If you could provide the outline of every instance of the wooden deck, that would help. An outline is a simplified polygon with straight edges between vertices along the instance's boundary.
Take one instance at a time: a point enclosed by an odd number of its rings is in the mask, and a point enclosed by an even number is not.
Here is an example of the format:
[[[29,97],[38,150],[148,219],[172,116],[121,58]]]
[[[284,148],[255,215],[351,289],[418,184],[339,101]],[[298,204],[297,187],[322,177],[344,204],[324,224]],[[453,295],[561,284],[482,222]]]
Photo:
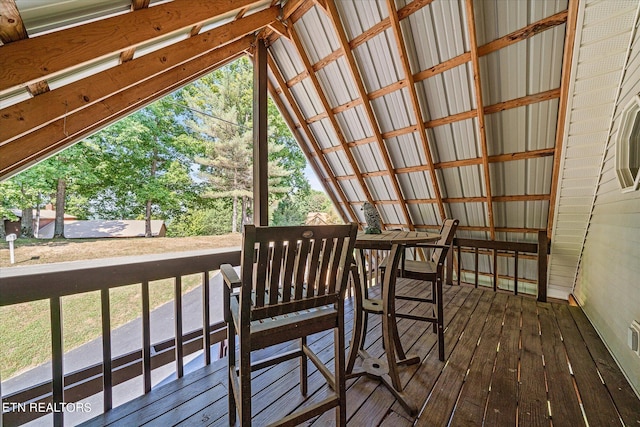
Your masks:
[[[640,425],[640,402],[580,308],[558,303],[540,303],[530,298],[486,291],[464,286],[445,286],[446,362],[439,362],[432,325],[403,319],[398,325],[405,349],[422,357],[421,365],[401,367],[401,377],[408,393],[421,409],[417,418],[411,418],[380,382],[365,377],[347,382],[348,424],[354,426],[412,426],[475,426],[483,424],[490,426],[569,426]],[[228,425],[227,404],[226,361],[221,360],[89,421],[86,425],[140,425],[167,426]],[[254,373],[253,422],[261,427],[301,406],[323,399],[327,389],[320,374],[310,370],[309,394],[306,400],[298,392],[299,371],[295,360]],[[368,350],[372,355],[382,355],[379,318],[372,316],[369,323]],[[314,336],[313,346],[325,361],[333,358],[332,333]],[[330,411],[313,421],[312,425],[333,425],[335,411]],[[417,290],[421,283],[401,279],[405,291]],[[352,306],[347,304],[347,328],[351,328]],[[421,307],[405,305],[404,310],[420,310]]]

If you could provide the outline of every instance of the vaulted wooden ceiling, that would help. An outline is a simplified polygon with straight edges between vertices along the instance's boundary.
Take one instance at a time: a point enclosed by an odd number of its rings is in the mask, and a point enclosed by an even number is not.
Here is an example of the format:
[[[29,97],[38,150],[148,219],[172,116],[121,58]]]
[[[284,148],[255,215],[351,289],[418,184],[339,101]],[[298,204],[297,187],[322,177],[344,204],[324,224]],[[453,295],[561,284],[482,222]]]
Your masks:
[[[448,216],[461,219],[461,233],[471,237],[507,240],[532,240],[540,229],[552,230],[577,11],[578,0],[379,0],[373,1],[321,0],[256,0],[92,1],[72,0],[56,6],[42,1],[0,0],[0,166],[0,178],[4,178],[76,142],[107,125],[252,50],[257,37],[265,40],[269,49],[269,91],[345,220],[364,221],[360,206],[366,200],[376,205],[387,228],[434,229]]]

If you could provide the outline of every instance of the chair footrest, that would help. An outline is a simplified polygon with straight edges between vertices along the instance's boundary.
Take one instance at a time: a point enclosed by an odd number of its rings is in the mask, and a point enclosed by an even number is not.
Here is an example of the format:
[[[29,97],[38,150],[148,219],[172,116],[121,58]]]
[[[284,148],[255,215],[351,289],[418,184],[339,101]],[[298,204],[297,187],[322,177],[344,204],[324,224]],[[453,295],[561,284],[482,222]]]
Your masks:
[[[433,323],[437,323],[438,319],[434,317],[431,317],[414,315],[407,313],[396,313],[396,318],[401,318],[419,321],[424,321]]]
[[[429,303],[434,304],[435,302],[433,298],[427,298],[417,297],[405,295],[396,295],[395,298],[398,299],[412,301],[420,302],[425,303]]]

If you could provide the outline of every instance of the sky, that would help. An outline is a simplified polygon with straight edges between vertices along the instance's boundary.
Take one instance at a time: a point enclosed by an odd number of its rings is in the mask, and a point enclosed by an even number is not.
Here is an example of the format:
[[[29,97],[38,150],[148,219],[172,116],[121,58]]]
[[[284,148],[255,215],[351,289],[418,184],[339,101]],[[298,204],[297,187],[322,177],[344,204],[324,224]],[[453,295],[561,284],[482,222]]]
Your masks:
[[[311,187],[312,189],[324,192],[326,193],[326,192],[317,176],[314,171],[308,163],[307,164],[307,165],[304,171],[304,172],[308,179]]]

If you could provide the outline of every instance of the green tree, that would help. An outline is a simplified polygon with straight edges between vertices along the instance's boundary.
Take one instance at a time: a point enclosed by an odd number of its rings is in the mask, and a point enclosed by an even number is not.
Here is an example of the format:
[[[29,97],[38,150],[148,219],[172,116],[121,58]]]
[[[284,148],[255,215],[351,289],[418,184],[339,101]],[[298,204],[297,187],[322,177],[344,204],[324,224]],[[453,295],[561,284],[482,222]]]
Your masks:
[[[158,217],[165,219],[176,216],[185,211],[188,203],[194,196],[194,186],[190,174],[191,158],[198,149],[187,136],[178,115],[173,98],[167,97],[129,116],[91,137],[90,141],[101,149],[102,165],[99,176],[105,185],[92,201],[91,208],[94,215],[105,218],[140,218],[145,220],[145,237],[151,237],[151,219]]]
[[[200,179],[206,182],[206,190],[202,197],[215,198],[230,198],[232,202],[232,232],[238,231],[238,216],[243,224],[247,221],[253,196],[253,164],[251,116],[252,94],[252,66],[248,60],[242,59],[212,73],[186,88],[182,95],[191,112],[191,119],[187,122],[194,132],[194,139],[198,140],[204,148],[204,155],[195,159],[200,166]],[[270,195],[276,200],[291,190],[286,181],[291,174],[283,165],[285,146],[269,140],[269,185]]]

